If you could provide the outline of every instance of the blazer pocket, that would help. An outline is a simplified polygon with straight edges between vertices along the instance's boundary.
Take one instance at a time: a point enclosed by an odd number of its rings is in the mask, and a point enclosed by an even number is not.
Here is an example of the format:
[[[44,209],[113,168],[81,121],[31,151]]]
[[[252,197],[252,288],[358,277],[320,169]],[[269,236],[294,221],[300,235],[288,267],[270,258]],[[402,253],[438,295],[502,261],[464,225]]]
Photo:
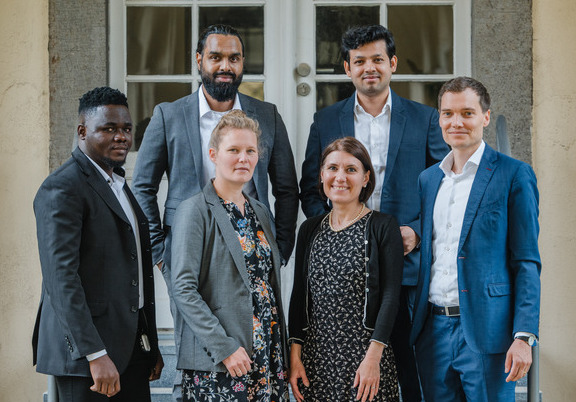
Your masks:
[[[490,296],[495,297],[510,295],[511,293],[511,285],[508,283],[490,283],[492,284],[488,284],[488,292]]]

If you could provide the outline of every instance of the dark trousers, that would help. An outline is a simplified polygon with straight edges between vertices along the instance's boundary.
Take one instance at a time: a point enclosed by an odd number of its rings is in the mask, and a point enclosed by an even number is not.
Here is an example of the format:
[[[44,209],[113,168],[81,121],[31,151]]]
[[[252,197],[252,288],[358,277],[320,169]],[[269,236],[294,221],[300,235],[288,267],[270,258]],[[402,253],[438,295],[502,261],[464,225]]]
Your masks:
[[[95,383],[91,377],[57,376],[55,378],[59,398],[59,402],[151,402],[149,379],[151,372],[150,358],[148,353],[142,352],[139,342],[137,338],[128,367],[120,376],[120,383],[121,391],[113,397],[109,398],[103,395],[90,390],[90,387]]]
[[[400,297],[399,309],[391,336],[391,343],[394,353],[401,393],[403,402],[418,402],[422,400],[420,384],[416,362],[413,348],[409,342],[411,328],[412,316],[416,287],[412,286],[402,286]]]

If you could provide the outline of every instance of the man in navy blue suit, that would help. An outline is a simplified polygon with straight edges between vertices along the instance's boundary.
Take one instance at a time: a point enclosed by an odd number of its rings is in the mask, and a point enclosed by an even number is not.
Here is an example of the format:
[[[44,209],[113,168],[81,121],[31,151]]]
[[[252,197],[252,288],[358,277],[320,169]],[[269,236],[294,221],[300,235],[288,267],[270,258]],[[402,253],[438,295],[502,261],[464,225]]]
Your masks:
[[[351,79],[356,89],[355,94],[348,98],[316,113],[310,131],[300,185],[303,211],[307,217],[319,215],[329,210],[330,206],[322,199],[318,190],[320,161],[322,151],[333,140],[347,136],[356,136],[369,151],[375,171],[376,187],[368,203],[369,208],[393,215],[399,223],[403,239],[405,256],[400,307],[391,339],[396,359],[403,400],[407,402],[421,401],[420,389],[413,350],[408,342],[411,326],[410,312],[419,270],[419,202],[417,190],[417,178],[420,173],[443,158],[449,150],[442,138],[438,123],[438,114],[435,109],[400,97],[390,89],[390,81],[398,63],[393,35],[385,28],[379,25],[354,28],[347,31],[342,38],[342,54],[346,73]]]
[[[531,347],[538,334],[540,299],[540,258],[538,248],[538,192],[534,172],[528,164],[496,152],[483,141],[483,129],[490,123],[490,97],[485,87],[479,81],[466,77],[458,77],[445,83],[439,94],[440,124],[444,139],[453,148],[441,163],[426,170],[420,175],[421,215],[421,271],[418,284],[411,341],[416,344],[416,354],[424,395],[427,402],[473,401],[515,401],[515,382],[526,374],[531,365]]]

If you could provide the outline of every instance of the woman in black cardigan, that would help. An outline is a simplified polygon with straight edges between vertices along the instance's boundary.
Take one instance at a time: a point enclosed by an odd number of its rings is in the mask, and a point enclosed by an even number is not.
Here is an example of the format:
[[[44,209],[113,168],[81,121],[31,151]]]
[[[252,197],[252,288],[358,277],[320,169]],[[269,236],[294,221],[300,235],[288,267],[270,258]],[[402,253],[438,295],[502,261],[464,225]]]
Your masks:
[[[289,327],[291,347],[290,356],[290,383],[298,401],[395,401],[399,400],[396,371],[392,350],[388,344],[397,309],[402,276],[403,258],[402,238],[395,218],[367,208],[364,204],[373,192],[375,181],[369,155],[363,145],[355,138],[347,137],[333,142],[323,151],[319,184],[321,194],[332,203],[331,213],[305,220],[299,231],[297,245],[294,284],[290,306]]]

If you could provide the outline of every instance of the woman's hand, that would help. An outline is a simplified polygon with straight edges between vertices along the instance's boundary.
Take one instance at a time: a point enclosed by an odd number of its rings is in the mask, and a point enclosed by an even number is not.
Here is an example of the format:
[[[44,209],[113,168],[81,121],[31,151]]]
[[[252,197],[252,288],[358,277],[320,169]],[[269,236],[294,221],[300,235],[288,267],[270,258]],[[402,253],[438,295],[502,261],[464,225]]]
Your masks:
[[[292,343],[290,350],[290,368],[289,381],[292,388],[293,393],[296,398],[297,402],[303,402],[304,400],[303,396],[300,392],[298,386],[298,379],[301,379],[305,387],[309,387],[309,382],[307,378],[303,364],[301,360],[301,350],[302,346],[300,344]]]
[[[365,357],[356,372],[353,388],[358,388],[356,399],[364,402],[367,400],[372,401],[377,393],[380,379],[380,363],[384,346],[385,345],[372,341],[369,347]]]
[[[239,347],[232,355],[223,360],[223,363],[226,367],[229,373],[233,377],[239,377],[247,374],[251,369],[251,360],[243,347]]]

